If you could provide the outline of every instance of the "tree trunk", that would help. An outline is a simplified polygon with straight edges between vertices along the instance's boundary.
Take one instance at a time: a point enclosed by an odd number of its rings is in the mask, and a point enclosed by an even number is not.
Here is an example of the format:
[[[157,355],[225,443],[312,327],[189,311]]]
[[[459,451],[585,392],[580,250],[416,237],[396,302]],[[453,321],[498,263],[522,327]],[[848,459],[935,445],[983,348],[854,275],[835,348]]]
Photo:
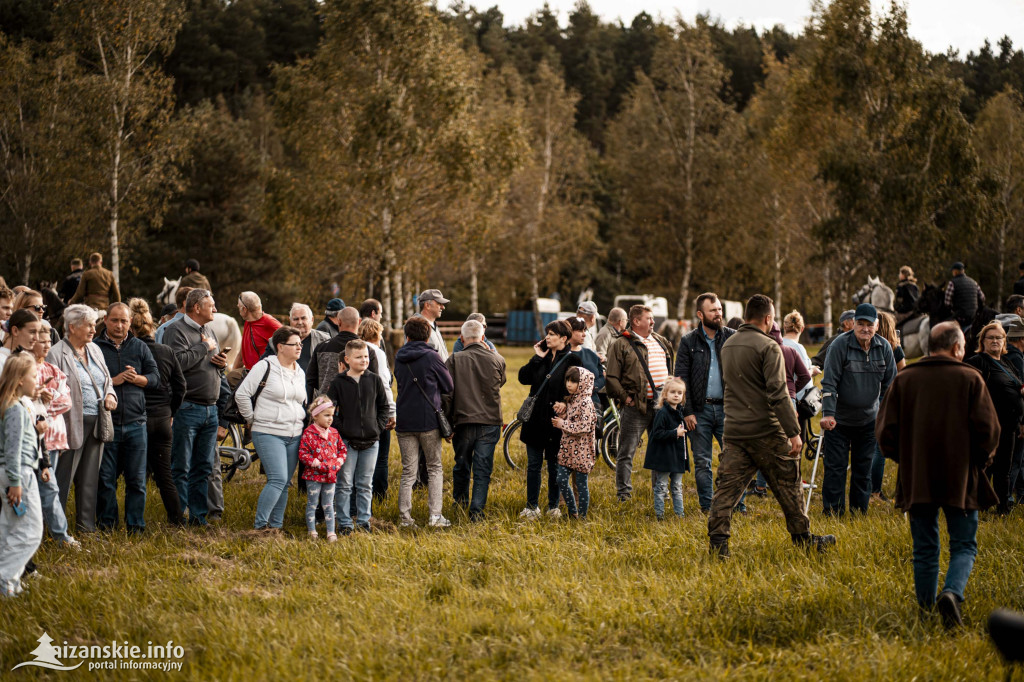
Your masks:
[[[392,294],[390,282],[390,276],[394,268],[395,255],[390,243],[391,230],[392,224],[392,214],[389,206],[384,206],[381,213],[381,228],[385,244],[384,255],[384,265],[382,275],[383,280],[382,303],[382,316],[387,317],[391,309],[392,299]]]
[[[824,282],[823,291],[823,319],[826,339],[831,337],[833,333],[832,316],[832,302],[831,287],[830,266],[826,264],[823,271],[823,278]]]
[[[773,290],[777,318],[782,315],[782,264],[783,264],[780,245],[777,233],[774,242],[774,254],[773,273],[774,283]]]
[[[1005,263],[1005,248],[1007,228],[1007,220],[1001,220],[998,235],[998,270],[996,306],[993,307],[998,307],[1004,299],[1003,297],[1004,289]]]
[[[537,205],[534,223],[530,232],[530,236],[533,243],[530,256],[531,296],[533,307],[535,327],[539,336],[543,334],[543,326],[538,302],[539,294],[538,257],[536,246],[537,238],[543,225],[546,206],[546,198],[550,190],[551,172],[553,161],[553,134],[551,120],[551,93],[548,93],[545,101],[544,142],[542,154],[543,173],[537,199]]]
[[[410,278],[410,282],[405,287],[403,302],[403,321],[414,314],[414,304],[413,300],[414,292],[418,293],[417,283]]]
[[[366,298],[374,298],[374,294],[375,274],[373,271],[367,272],[367,291]],[[385,266],[385,270],[387,269]]]
[[[119,239],[118,235],[119,219],[118,185],[119,175],[121,139],[119,135],[116,141],[111,181],[110,199],[111,203],[110,213],[111,270],[115,282],[120,289],[119,270]]]
[[[534,317],[535,328],[538,336],[543,336],[543,325],[538,301],[539,297],[538,262],[537,254],[531,253],[530,281],[532,306]]]
[[[477,259],[475,254],[470,254],[469,258],[470,270],[470,284],[471,292],[470,307],[472,313],[479,312],[479,299],[478,276],[478,266]]]
[[[394,273],[394,308],[393,327],[402,326],[405,320],[404,311],[403,272],[399,270]]]
[[[686,314],[686,309],[688,302],[688,293],[692,268],[692,232],[687,229],[687,235],[685,239],[686,245],[686,253],[683,260],[683,274],[681,283],[679,300],[677,306],[677,319],[681,321],[687,319]]]

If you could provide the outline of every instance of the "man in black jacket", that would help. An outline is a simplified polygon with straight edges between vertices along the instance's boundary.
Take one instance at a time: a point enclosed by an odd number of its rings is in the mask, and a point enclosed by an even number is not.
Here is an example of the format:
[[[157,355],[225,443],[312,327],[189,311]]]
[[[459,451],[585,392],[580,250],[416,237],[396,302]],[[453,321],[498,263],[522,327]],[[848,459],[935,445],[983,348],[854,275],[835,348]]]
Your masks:
[[[118,476],[122,471],[125,479],[125,524],[130,532],[141,532],[145,526],[144,515],[146,494],[147,424],[145,387],[160,385],[159,370],[147,344],[130,333],[130,318],[128,305],[114,302],[107,310],[104,331],[97,341],[111,376],[117,398],[117,406],[112,415],[114,426],[114,440],[105,445],[100,468],[97,513],[97,526],[105,530],[113,530],[118,526],[119,514],[116,494]]]
[[[717,439],[721,449],[723,445],[724,415],[724,392],[720,354],[723,344],[735,331],[723,326],[723,307],[716,293],[706,292],[697,297],[695,307],[699,325],[681,339],[677,354],[674,374],[685,382],[688,388],[683,410],[685,427],[689,434],[695,465],[695,477],[701,511],[707,513],[711,507],[713,492],[712,458],[713,438]]]
[[[966,274],[964,264],[958,261],[952,264],[951,268],[952,276],[946,287],[944,301],[946,305],[950,307],[954,317],[960,325],[962,330],[967,333],[978,309],[984,306],[985,296],[978,283]]]
[[[344,358],[346,346],[349,341],[358,340],[357,330],[360,320],[359,311],[354,307],[346,307],[339,312],[336,319],[338,331],[330,340],[317,346],[312,355],[305,374],[306,380],[307,399],[310,404],[317,393],[325,393],[328,387],[338,371],[338,361]],[[378,375],[378,365],[375,352],[369,355],[369,371]]]
[[[79,258],[75,258],[70,261],[71,273],[63,280],[59,294],[60,299],[66,304],[74,295],[79,285],[83,272],[83,261]]]

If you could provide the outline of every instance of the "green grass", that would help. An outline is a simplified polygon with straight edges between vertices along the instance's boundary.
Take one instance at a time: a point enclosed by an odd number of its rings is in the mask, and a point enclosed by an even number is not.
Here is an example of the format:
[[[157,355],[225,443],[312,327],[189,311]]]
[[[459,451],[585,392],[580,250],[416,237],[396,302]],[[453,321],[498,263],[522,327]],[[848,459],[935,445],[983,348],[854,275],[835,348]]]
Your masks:
[[[71,644],[174,642],[185,648],[181,677],[202,680],[313,678],[465,679],[474,673],[485,678],[863,679],[1002,680],[1005,670],[983,631],[988,612],[1001,605],[1024,610],[1024,549],[1019,511],[1008,519],[985,518],[979,532],[980,550],[965,606],[966,632],[949,637],[936,622],[919,618],[913,596],[910,536],[904,517],[887,505],[872,506],[866,518],[822,519],[819,502],[812,505],[812,530],[837,534],[839,546],[824,558],[797,550],[790,544],[781,512],[772,498],[748,500],[750,513],[733,521],[732,561],[722,564],[707,558],[705,521],[698,511],[692,475],[685,478],[686,518],[656,523],[646,471],[634,475],[635,499],[624,507],[615,502],[613,473],[601,462],[594,468],[590,520],[520,523],[516,514],[524,506],[525,483],[521,472],[511,472],[497,454],[486,522],[471,524],[450,502],[451,451],[446,449],[445,512],[456,524],[449,530],[386,531],[343,538],[335,545],[305,540],[302,499],[290,496],[284,539],[254,539],[249,532],[261,481],[255,467],[227,485],[224,523],[205,532],[177,532],[166,527],[158,494],[151,486],[145,538],[131,539],[120,533],[81,539],[88,552],[70,555],[47,541],[36,558],[43,575],[21,599],[1,603],[0,614],[0,678],[16,680],[68,674],[11,666],[28,659],[42,631]],[[511,377],[502,397],[508,419],[526,392],[514,379],[530,350],[505,349]],[[398,521],[394,494],[374,515],[385,521]],[[426,518],[425,493],[416,493],[413,515]],[[165,678],[166,672],[121,672],[116,677]],[[392,445],[392,490],[397,490],[398,456]],[[895,471],[889,470],[885,487],[891,492]],[[75,679],[100,675],[77,670]]]

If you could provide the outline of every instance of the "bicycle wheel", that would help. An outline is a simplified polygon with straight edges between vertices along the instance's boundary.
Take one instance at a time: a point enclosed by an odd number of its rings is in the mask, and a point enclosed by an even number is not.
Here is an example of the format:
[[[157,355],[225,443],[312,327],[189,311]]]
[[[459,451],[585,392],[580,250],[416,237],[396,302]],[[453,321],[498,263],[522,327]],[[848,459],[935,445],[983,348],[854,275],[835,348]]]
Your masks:
[[[527,464],[528,457],[525,444],[519,439],[519,431],[522,425],[520,421],[517,419],[508,425],[503,436],[503,453],[507,464],[514,470],[525,469]]]
[[[241,428],[238,424],[230,424],[224,438],[218,442],[217,449],[221,462],[220,466],[223,482],[229,482],[237,471],[243,471],[249,468],[252,460],[252,455],[244,446]]]
[[[616,423],[610,423],[605,426],[600,445],[601,456],[607,466],[614,471],[616,466],[616,459],[618,447],[619,433],[619,425]]]

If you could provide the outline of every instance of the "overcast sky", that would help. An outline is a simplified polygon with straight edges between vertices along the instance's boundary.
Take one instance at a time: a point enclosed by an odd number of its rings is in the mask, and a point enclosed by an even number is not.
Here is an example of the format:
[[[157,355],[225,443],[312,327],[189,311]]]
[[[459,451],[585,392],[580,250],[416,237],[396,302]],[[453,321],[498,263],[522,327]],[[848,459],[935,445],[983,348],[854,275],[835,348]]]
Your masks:
[[[969,51],[978,49],[987,37],[993,45],[1004,35],[1009,35],[1017,47],[1024,47],[1024,0],[908,0],[909,32],[931,52],[943,52],[951,45],[965,56]],[[691,19],[699,12],[709,12],[730,27],[740,23],[765,28],[781,22],[790,32],[800,32],[809,14],[810,0],[718,0],[712,3],[707,0],[589,0],[592,9],[607,20],[622,19],[627,25],[638,12],[645,11],[672,21],[678,11],[686,19]],[[480,9],[497,5],[505,15],[507,24],[519,24],[543,5],[544,0],[467,0]],[[549,7],[558,12],[563,25],[577,0],[548,0]],[[876,11],[888,6],[888,2],[871,0]]]

